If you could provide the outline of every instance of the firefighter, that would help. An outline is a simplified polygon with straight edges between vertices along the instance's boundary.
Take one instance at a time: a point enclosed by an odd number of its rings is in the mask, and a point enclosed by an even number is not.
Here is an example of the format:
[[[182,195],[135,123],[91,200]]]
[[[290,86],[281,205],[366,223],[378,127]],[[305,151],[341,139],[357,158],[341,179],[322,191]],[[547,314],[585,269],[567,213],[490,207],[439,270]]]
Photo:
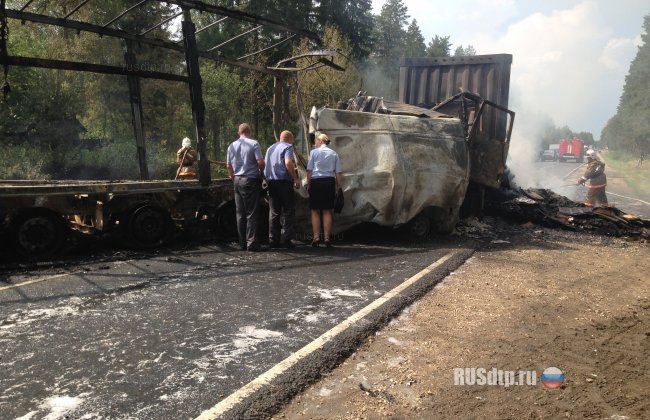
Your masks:
[[[176,176],[176,179],[196,179],[197,175],[194,164],[198,156],[197,151],[191,147],[191,140],[186,136],[182,141],[182,147],[177,152],[177,159],[179,166]]]
[[[588,179],[590,183],[586,198],[585,205],[595,207],[606,206],[608,203],[605,190],[607,183],[606,176],[604,172],[605,166],[605,162],[600,161],[594,149],[590,149],[586,153],[588,163],[585,173],[578,181],[578,185],[584,185]]]

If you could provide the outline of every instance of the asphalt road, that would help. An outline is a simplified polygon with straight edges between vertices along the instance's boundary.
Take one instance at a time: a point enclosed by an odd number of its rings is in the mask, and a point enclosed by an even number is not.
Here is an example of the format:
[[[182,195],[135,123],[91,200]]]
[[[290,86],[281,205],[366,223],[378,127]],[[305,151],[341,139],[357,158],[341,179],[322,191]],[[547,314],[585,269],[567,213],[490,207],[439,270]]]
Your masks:
[[[469,247],[463,240],[454,237],[421,243],[399,240],[361,237],[346,237],[333,249],[300,246],[292,251],[249,253],[227,246],[198,246],[185,250],[160,251],[145,258],[95,262],[92,256],[63,268],[6,272],[0,278],[0,419],[111,418],[193,418],[361,308],[454,249]]]

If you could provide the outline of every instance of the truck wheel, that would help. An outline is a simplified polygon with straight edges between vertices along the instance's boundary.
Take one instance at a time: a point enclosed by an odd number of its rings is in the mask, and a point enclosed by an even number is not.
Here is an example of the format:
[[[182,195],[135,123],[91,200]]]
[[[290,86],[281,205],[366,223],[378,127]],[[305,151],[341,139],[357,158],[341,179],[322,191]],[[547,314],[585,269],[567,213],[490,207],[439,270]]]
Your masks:
[[[66,238],[66,229],[64,220],[58,214],[46,209],[32,209],[21,213],[12,220],[10,231],[15,244],[15,248],[21,255],[30,257],[43,256],[56,252],[62,245]]]
[[[169,216],[165,210],[156,206],[150,205],[143,205],[131,213],[128,223],[128,231],[131,238],[139,247],[153,247],[161,244],[166,237],[171,226],[171,221]]]
[[[236,213],[236,208],[234,200],[222,205],[217,211],[215,216],[215,220],[212,226],[213,233],[220,239],[226,239],[237,238],[238,234],[237,230]]]
[[[411,236],[417,239],[424,239],[428,237],[431,232],[431,220],[426,214],[420,213],[411,220],[408,224],[408,231]]]

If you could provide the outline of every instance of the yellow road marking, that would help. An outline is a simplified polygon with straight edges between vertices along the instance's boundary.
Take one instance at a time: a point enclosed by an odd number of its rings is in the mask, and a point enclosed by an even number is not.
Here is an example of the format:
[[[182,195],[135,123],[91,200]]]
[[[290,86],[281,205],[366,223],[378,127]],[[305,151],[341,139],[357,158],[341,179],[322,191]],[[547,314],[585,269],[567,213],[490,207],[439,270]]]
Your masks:
[[[6,286],[0,287],[0,291],[2,291],[15,288],[45,281],[63,277],[68,276],[74,274],[76,274],[76,272],[72,273],[68,273],[56,275],[39,279],[27,281],[22,283]]]
[[[430,265],[371,303],[325,333],[250,382],[211,408],[203,412],[196,420],[208,420],[215,419],[233,408],[244,399],[263,387],[302,359],[320,348],[360,320],[391,299],[447,261],[456,253],[452,251]]]

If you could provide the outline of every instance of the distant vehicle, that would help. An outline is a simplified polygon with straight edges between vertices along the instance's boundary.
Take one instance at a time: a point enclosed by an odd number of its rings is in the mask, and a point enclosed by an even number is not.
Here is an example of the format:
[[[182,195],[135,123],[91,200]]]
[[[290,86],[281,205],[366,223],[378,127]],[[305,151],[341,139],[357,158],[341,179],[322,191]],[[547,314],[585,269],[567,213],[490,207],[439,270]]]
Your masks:
[[[557,160],[557,156],[554,150],[545,150],[542,155],[541,157],[541,161],[555,161]]]
[[[558,160],[561,162],[565,162],[568,160],[573,160],[576,162],[582,163],[584,160],[584,142],[576,137],[572,139],[562,139],[560,142],[559,155]]]

